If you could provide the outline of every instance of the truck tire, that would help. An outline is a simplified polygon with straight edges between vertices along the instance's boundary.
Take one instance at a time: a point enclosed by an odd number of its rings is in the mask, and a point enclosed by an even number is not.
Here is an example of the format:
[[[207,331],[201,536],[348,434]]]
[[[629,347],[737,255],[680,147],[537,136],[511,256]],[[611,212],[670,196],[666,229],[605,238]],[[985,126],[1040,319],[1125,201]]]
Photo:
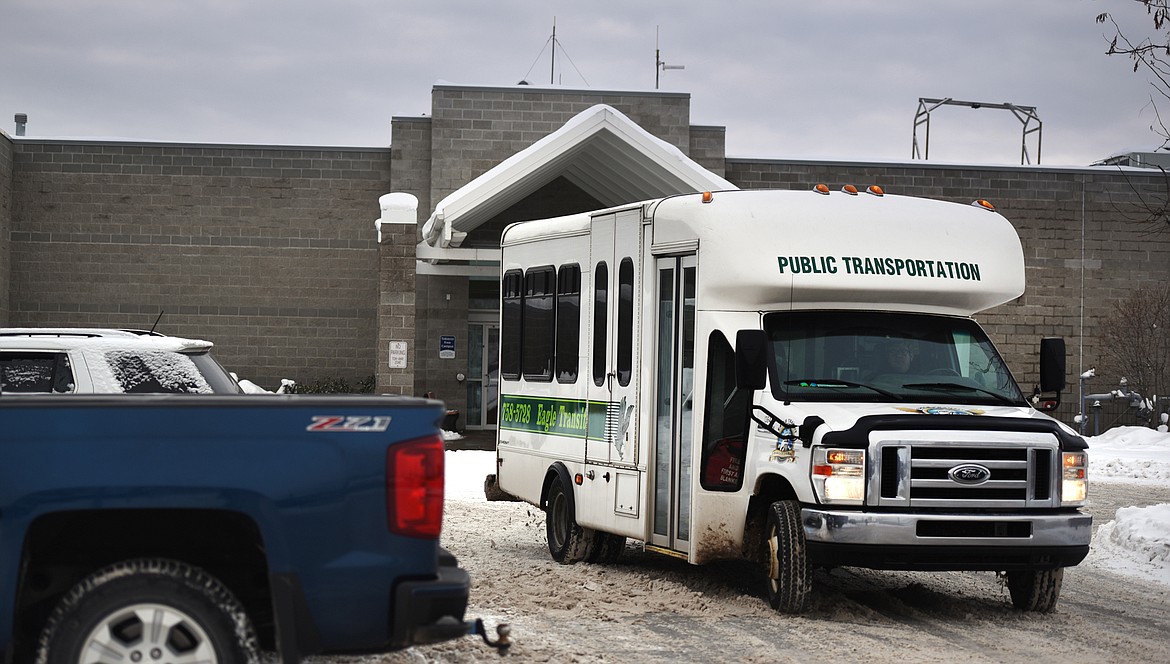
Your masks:
[[[90,575],[66,594],[52,613],[38,643],[37,664],[83,664],[85,653],[104,652],[102,661],[150,662],[163,661],[178,663],[208,662],[214,664],[255,664],[259,662],[257,638],[244,609],[226,587],[202,570],[177,561],[164,559],[135,559],[114,564]]]
[[[590,539],[593,535],[593,531],[584,529],[576,523],[570,498],[566,493],[567,489],[564,485],[561,476],[558,474],[553,477],[549,490],[546,511],[546,534],[550,553],[555,561],[562,564],[573,564],[584,559],[588,551]]]
[[[612,563],[617,561],[624,550],[627,537],[598,531],[594,531],[589,544],[586,561],[596,563]]]
[[[1024,611],[1046,613],[1053,611],[1057,603],[1061,588],[1064,568],[1038,570],[1015,570],[1006,572],[1007,583],[1013,606]]]
[[[812,571],[807,557],[805,536],[800,519],[800,506],[795,500],[786,500],[773,503],[769,508],[764,532],[762,558],[765,564],[766,588],[769,602],[773,609],[783,613],[799,613],[806,610],[812,584]]]

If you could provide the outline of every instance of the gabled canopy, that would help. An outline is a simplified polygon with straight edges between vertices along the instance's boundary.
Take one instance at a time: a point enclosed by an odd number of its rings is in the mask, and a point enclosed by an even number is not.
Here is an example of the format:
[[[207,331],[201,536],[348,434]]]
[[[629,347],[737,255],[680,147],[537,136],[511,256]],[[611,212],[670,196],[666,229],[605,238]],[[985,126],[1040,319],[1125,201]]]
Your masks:
[[[736,189],[735,185],[700,166],[675,147],[651,135],[617,110],[607,105],[596,105],[574,117],[561,128],[507,159],[440,201],[423,227],[424,242],[433,247],[458,247],[468,232],[508,209],[558,177],[563,177],[607,207],[674,194],[700,191]]]

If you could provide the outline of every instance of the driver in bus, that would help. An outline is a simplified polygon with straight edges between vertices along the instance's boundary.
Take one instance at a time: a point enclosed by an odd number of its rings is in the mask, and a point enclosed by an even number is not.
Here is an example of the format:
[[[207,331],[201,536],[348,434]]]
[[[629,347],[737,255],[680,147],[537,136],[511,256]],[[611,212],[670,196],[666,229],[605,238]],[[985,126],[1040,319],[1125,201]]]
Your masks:
[[[888,342],[885,353],[885,368],[883,373],[903,374],[908,373],[915,358],[917,349],[913,341],[908,339],[896,339]]]

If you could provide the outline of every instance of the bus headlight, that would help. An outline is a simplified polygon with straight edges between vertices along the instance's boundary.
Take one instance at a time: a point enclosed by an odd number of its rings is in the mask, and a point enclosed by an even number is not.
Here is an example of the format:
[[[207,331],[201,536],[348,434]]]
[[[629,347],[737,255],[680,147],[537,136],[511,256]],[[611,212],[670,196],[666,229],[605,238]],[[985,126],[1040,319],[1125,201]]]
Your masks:
[[[813,455],[812,476],[814,488],[820,501],[824,503],[846,503],[861,504],[864,498],[865,478],[865,450],[850,449],[816,448]]]
[[[1082,505],[1087,497],[1087,454],[1083,452],[1062,452],[1062,461],[1061,504],[1067,506]]]

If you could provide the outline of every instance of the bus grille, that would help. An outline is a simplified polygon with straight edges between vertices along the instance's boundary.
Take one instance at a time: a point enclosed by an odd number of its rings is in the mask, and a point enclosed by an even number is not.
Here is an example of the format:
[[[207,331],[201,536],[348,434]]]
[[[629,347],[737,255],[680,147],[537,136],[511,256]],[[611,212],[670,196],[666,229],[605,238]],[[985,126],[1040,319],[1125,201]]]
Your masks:
[[[872,450],[868,504],[924,508],[1038,508],[1059,506],[1059,490],[1056,483],[1058,454],[1055,440],[1050,444],[1013,444],[983,445],[887,441],[876,444]]]

